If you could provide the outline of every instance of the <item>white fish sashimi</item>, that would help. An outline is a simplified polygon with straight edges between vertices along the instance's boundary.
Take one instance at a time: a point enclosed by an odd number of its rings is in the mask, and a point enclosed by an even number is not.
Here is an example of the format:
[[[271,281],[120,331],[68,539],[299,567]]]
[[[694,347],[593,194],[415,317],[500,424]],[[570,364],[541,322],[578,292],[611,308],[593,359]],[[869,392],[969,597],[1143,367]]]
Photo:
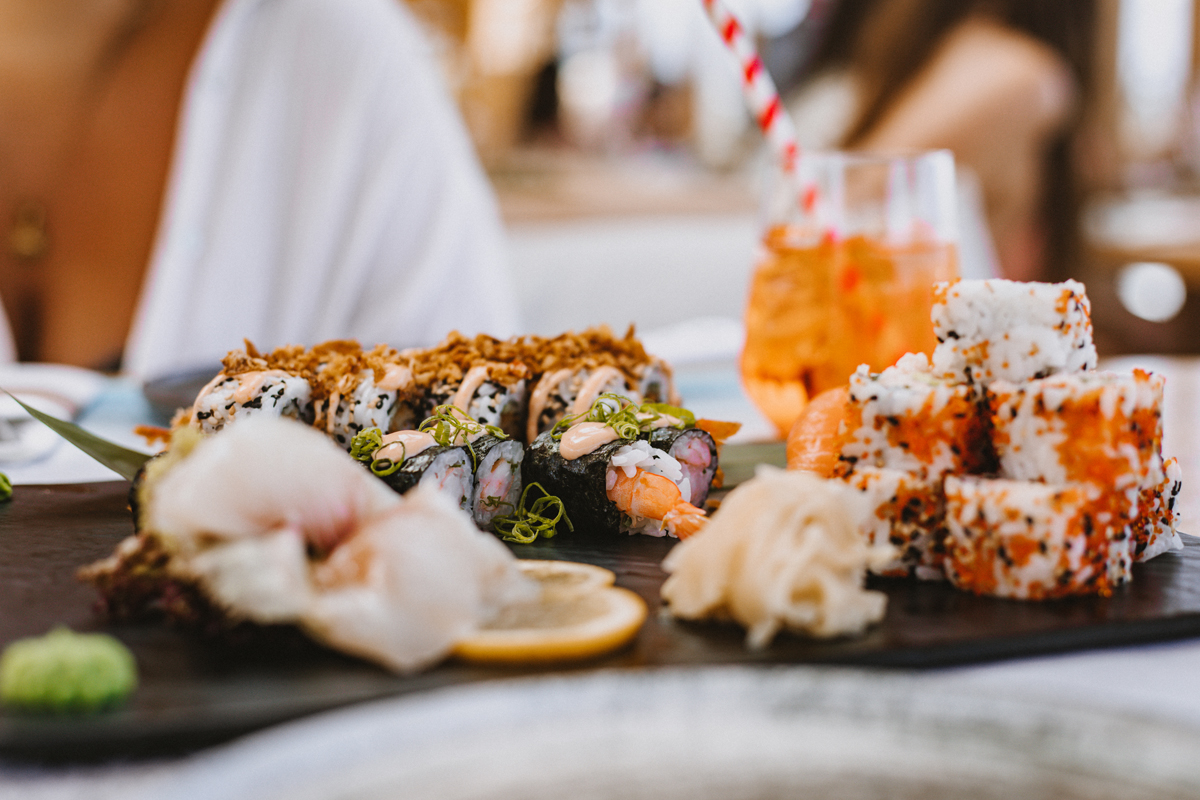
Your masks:
[[[204,586],[212,600],[225,608],[236,609],[241,616],[260,624],[288,623],[305,613],[313,597],[304,541],[296,528],[285,528],[260,536],[228,540],[202,550],[179,564],[179,568]]]
[[[530,598],[524,590],[536,591],[515,573],[515,560],[498,540],[477,530],[466,515],[437,490],[420,486],[405,496],[405,502],[372,520],[313,571],[317,594],[302,623],[316,638],[342,649],[377,660],[398,671],[410,671],[440,659],[450,645],[468,635],[506,603]]]
[[[300,531],[307,542],[327,549],[357,528],[361,521],[394,505],[399,497],[385,485],[368,474],[322,434],[303,424],[267,417],[255,417],[198,443],[192,453],[155,483],[144,524],[169,542],[174,540],[183,547],[202,539],[256,536],[288,526]]]
[[[527,599],[537,588],[517,570],[516,559],[498,540],[475,529],[468,514],[426,487],[400,497],[359,466],[326,437],[298,423],[265,418],[248,420],[202,442],[146,489],[145,528],[162,538],[172,554],[169,570],[197,581],[209,597],[233,617],[263,623],[296,623],[325,644],[375,661],[395,671],[412,671],[441,659],[459,640],[491,619],[507,602]]]

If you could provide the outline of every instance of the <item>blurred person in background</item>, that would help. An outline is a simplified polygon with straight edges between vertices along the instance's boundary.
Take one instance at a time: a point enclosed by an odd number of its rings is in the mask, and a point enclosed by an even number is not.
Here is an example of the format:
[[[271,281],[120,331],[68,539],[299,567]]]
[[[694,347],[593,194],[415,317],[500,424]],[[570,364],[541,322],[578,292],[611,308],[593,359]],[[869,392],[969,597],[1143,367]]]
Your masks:
[[[245,337],[264,347],[350,337],[402,346],[434,342],[453,328],[509,336],[517,327],[497,208],[459,119],[405,7],[388,0],[0,0],[0,360],[49,361],[151,376],[214,363]]]
[[[821,28],[799,92],[789,104],[808,146],[879,151],[950,148],[965,179],[960,195],[964,277],[988,277],[989,272],[1017,280],[1061,280],[1073,272],[1078,251],[1076,229],[1081,197],[1074,152],[1089,97],[1095,14],[1095,0],[835,0],[817,1],[810,16]]]

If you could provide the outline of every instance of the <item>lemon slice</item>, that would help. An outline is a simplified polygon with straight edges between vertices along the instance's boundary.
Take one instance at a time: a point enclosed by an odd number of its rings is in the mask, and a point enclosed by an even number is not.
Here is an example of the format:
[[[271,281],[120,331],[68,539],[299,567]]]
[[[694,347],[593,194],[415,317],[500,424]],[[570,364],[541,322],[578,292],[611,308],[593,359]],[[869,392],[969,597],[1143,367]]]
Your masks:
[[[524,575],[539,582],[542,588],[543,594],[570,595],[581,594],[612,586],[615,579],[614,573],[601,567],[589,564],[565,561],[541,560],[518,560],[518,566]]]
[[[507,606],[489,624],[458,643],[454,652],[461,659],[475,663],[513,665],[548,663],[580,660],[605,654],[629,642],[637,633],[646,617],[646,605],[638,595],[625,589],[611,586],[612,573],[601,568],[567,562],[522,562],[520,568],[544,586],[540,600]]]

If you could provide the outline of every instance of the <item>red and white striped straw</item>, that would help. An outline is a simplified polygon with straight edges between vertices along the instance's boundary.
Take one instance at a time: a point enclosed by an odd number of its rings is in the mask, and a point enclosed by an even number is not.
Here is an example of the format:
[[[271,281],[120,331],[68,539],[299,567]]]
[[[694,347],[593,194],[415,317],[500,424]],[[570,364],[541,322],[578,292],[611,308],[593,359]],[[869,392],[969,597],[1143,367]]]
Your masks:
[[[800,154],[799,142],[794,125],[783,106],[780,96],[757,51],[741,23],[722,0],[701,0],[720,37],[738,60],[742,81],[743,95],[752,114],[785,171],[794,174]],[[809,186],[802,190],[802,205],[809,211],[816,202],[815,187]]]

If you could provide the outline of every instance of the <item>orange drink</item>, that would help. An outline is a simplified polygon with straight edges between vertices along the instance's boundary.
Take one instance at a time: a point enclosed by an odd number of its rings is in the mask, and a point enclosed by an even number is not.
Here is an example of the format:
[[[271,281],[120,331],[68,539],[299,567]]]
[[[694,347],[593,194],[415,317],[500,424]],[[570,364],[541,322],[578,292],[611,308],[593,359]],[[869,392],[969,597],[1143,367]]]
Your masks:
[[[937,155],[944,184],[946,152],[942,151],[912,158],[833,155],[808,157],[828,160],[824,171],[836,173],[816,188],[826,190],[824,219],[806,219],[798,210],[782,221],[768,221],[749,293],[745,315],[746,339],[741,358],[742,381],[750,398],[785,436],[811,396],[846,383],[850,374],[864,362],[875,372],[889,366],[907,352],[931,353],[935,343],[930,320],[932,283],[957,275],[951,202],[949,223],[929,220],[913,211],[947,206],[944,195],[935,202],[915,202],[921,181],[906,180],[921,172],[908,169],[909,162]],[[947,184],[936,191],[954,193],[952,159]]]

